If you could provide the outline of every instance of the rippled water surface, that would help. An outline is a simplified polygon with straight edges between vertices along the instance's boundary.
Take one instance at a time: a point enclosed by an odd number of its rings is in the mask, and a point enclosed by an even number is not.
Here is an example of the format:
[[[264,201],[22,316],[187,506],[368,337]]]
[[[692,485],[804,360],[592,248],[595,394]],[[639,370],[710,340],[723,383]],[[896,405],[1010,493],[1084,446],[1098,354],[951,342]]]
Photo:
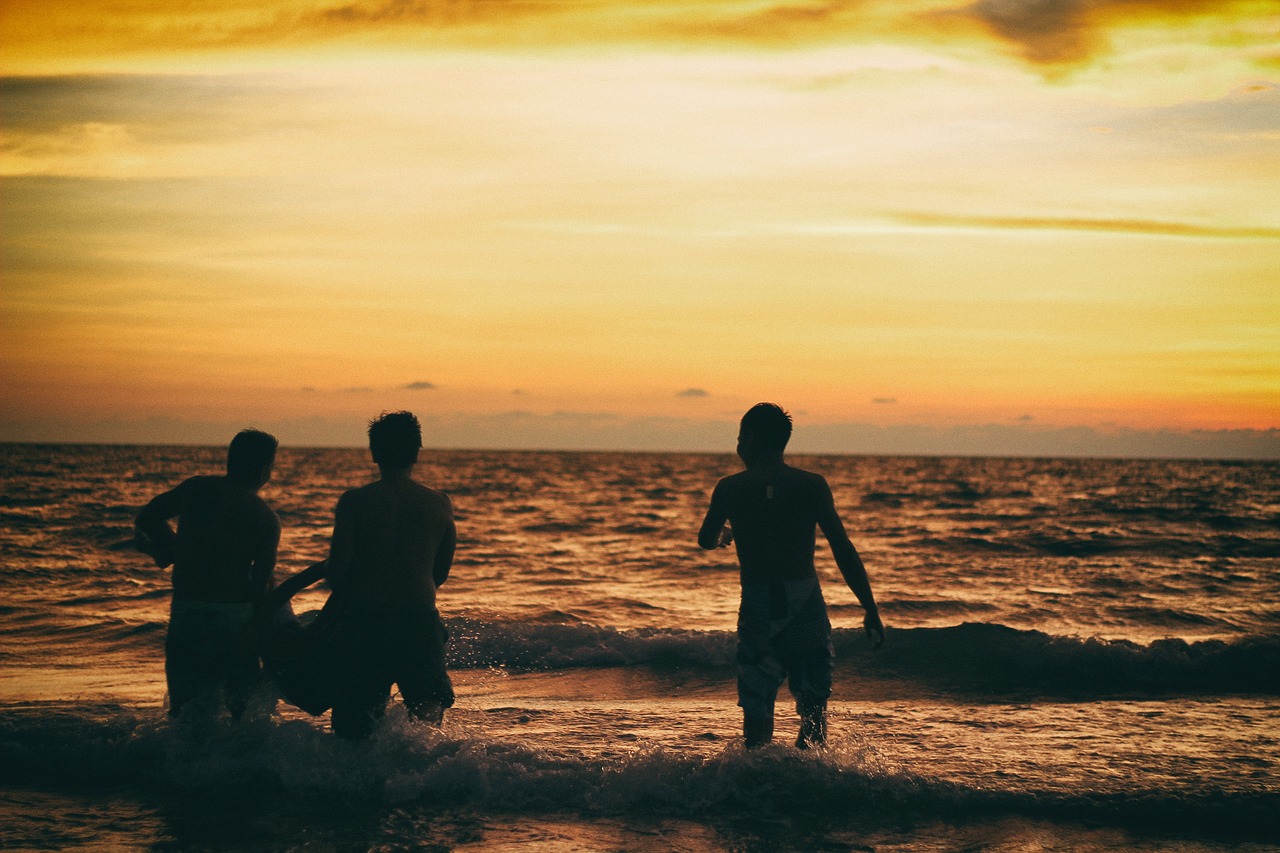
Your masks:
[[[857,629],[862,613],[825,553],[819,556],[839,657],[830,749],[805,756],[784,745],[796,723],[780,701],[778,745],[755,753],[741,750],[732,682],[737,573],[731,552],[700,552],[693,540],[713,484],[739,467],[731,455],[427,452],[417,476],[452,495],[461,532],[457,561],[440,596],[459,701],[442,733],[421,729],[394,712],[374,745],[337,744],[319,719],[264,699],[260,719],[192,740],[164,721],[163,644],[169,577],[123,546],[134,514],[151,495],[222,465],[221,449],[0,445],[0,780],[0,844],[15,847],[375,848],[499,849],[529,842],[564,850],[985,849],[1274,849],[1280,800],[1280,465],[1257,463],[1067,460],[796,457],[791,463],[824,473],[870,573],[890,634],[884,649],[872,653]],[[323,558],[337,496],[374,476],[363,450],[284,449],[264,496],[283,520],[280,577]],[[299,596],[297,610],[319,607],[324,589]]]

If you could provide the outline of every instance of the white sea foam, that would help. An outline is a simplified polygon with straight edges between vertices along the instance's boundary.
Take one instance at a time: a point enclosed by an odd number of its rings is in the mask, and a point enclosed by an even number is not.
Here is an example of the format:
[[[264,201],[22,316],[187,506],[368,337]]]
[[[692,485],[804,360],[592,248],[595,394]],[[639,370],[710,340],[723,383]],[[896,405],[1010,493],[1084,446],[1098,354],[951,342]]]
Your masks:
[[[745,814],[807,815],[864,814],[928,817],[1011,813],[1031,816],[1140,821],[1156,820],[1234,822],[1237,829],[1266,830],[1266,816],[1280,805],[1280,793],[1206,794],[1205,790],[1161,784],[1132,786],[1125,792],[1035,790],[1010,782],[969,786],[934,778],[883,758],[869,741],[859,736],[838,737],[828,749],[803,753],[781,745],[748,751],[735,741],[702,754],[654,745],[614,759],[562,753],[503,736],[433,730],[410,722],[395,710],[372,741],[346,743],[302,719],[216,726],[199,734],[168,723],[156,715],[103,707],[50,714],[6,713],[0,720],[0,760],[6,784],[19,787],[174,790],[207,791],[209,796],[284,793],[291,797],[336,796],[373,805],[422,802],[490,813],[570,812],[587,815],[653,813],[674,817]]]

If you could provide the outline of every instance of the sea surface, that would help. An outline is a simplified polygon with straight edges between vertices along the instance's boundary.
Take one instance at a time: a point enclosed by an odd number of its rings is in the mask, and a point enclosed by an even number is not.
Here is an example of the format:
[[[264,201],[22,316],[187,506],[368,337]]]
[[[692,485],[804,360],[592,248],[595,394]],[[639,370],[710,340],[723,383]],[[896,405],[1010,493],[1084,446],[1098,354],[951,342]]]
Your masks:
[[[740,468],[733,455],[426,451],[417,478],[452,495],[461,538],[452,575],[440,593],[458,702],[439,731],[409,721],[397,703],[371,743],[338,742],[327,722],[279,703],[266,687],[250,720],[188,729],[166,721],[163,654],[169,574],[122,544],[145,500],[190,475],[222,471],[222,448],[0,445],[0,849],[751,851],[798,850],[955,851],[1262,851],[1280,847],[1280,463],[796,456],[791,463],[825,474],[871,577],[889,632],[877,652],[860,632],[862,612],[820,543],[818,563],[836,631],[837,664],[829,748],[802,753],[791,747],[797,719],[782,693],[775,746],[743,750],[732,666],[738,574],[732,551],[700,552],[694,538],[714,482]],[[362,449],[283,449],[264,495],[284,523],[278,579],[324,557],[337,496],[376,475]],[[321,606],[323,586],[295,599],[299,613]]]

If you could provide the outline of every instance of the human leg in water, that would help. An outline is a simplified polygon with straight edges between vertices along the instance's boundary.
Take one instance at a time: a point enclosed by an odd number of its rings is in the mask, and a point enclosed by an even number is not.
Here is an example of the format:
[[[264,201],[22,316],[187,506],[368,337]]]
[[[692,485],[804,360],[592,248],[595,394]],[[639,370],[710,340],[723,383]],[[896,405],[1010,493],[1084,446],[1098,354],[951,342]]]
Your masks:
[[[785,677],[785,671],[767,644],[754,643],[742,638],[738,645],[738,704],[743,710],[743,730],[746,748],[755,748],[771,742],[773,734],[776,694]]]
[[[774,721],[772,716],[767,717],[755,716],[744,713],[744,721],[743,726],[745,746],[749,749],[753,749],[772,742]]]
[[[800,749],[807,749],[811,747],[821,747],[825,745],[827,737],[826,700],[799,699],[797,703],[797,710],[800,716],[800,729],[794,745]]]
[[[437,614],[432,613],[430,618],[410,621],[398,627],[391,645],[394,676],[411,717],[416,720],[434,726],[442,726],[445,710],[454,704],[455,694],[445,665],[444,646],[448,636]]]
[[[827,737],[827,703],[831,694],[832,674],[832,657],[829,644],[810,646],[787,655],[788,682],[800,720],[799,732],[795,744],[796,748],[824,747]]]

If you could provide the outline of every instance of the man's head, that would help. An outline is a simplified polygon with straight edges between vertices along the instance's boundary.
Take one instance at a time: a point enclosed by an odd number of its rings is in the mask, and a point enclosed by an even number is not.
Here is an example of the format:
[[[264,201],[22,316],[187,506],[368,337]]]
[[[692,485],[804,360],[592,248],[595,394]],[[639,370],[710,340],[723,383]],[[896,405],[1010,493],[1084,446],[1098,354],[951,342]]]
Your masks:
[[[227,464],[227,476],[234,480],[258,487],[264,484],[269,479],[278,445],[277,439],[270,434],[254,429],[244,429],[235,436],[228,447]]]
[[[789,440],[792,430],[792,423],[790,415],[778,405],[771,403],[759,403],[746,412],[741,420],[738,443],[738,452],[745,462],[762,461],[781,456]]]
[[[411,467],[416,461],[422,445],[420,423],[412,413],[405,411],[384,413],[370,422],[368,432],[371,452],[374,462],[382,469],[403,469]]]

